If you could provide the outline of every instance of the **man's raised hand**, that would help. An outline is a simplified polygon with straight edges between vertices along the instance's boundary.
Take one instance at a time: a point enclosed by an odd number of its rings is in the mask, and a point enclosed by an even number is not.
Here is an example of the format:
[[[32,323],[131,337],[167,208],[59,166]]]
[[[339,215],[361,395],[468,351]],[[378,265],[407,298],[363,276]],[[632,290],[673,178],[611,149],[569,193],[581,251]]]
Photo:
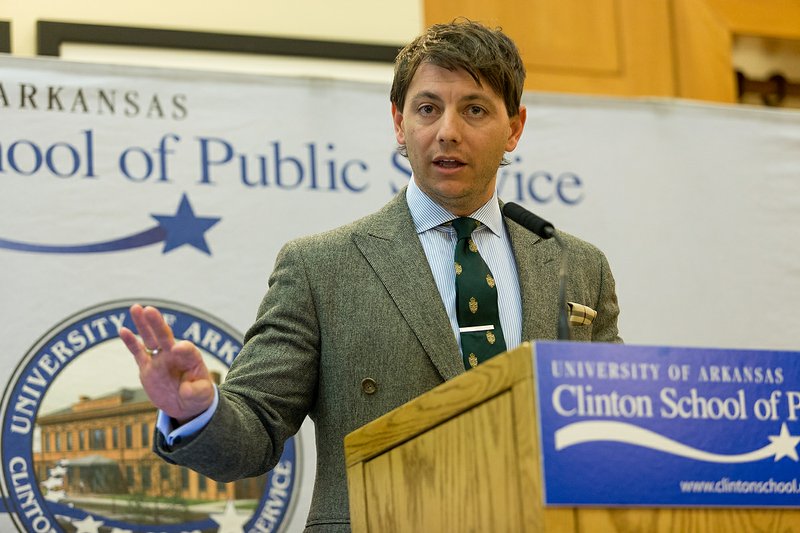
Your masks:
[[[149,306],[145,307],[135,304],[129,309],[140,338],[127,328],[121,328],[119,334],[128,349],[133,355],[139,368],[139,377],[145,391],[154,405],[180,424],[185,423],[203,412],[211,406],[214,396],[214,387],[207,368],[197,347],[189,341],[183,340],[176,342],[172,331],[162,315],[156,308]]]

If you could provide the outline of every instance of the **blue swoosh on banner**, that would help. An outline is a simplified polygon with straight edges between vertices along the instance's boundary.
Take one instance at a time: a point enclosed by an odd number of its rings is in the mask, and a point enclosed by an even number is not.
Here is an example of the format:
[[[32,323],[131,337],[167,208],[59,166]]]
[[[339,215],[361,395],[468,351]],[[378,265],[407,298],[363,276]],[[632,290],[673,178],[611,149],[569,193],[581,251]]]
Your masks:
[[[216,217],[200,217],[196,216],[186,194],[183,194],[176,215],[164,215],[152,214],[151,216],[158,221],[158,225],[142,232],[108,241],[76,245],[52,245],[27,243],[0,238],[0,249],[37,253],[66,254],[104,253],[138,248],[164,241],[163,254],[184,245],[189,245],[209,255],[212,254],[205,239],[205,233],[222,218]]]

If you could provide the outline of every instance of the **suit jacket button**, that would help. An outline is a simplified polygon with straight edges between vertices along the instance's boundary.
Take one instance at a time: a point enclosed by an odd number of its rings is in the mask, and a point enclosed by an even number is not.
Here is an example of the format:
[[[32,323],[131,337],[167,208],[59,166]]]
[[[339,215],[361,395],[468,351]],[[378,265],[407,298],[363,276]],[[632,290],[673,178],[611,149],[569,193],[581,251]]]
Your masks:
[[[369,395],[371,395],[375,393],[377,389],[377,385],[376,381],[372,378],[366,378],[362,380],[361,385],[363,392]]]

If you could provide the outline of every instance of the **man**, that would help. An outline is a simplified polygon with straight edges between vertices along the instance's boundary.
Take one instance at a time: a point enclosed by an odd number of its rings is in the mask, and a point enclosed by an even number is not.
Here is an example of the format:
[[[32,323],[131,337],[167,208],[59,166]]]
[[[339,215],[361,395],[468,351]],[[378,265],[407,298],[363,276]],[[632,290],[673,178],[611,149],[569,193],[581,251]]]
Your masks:
[[[308,531],[349,530],[343,439],[346,434],[479,363],[483,348],[498,351],[516,346],[524,339],[555,339],[559,249],[502,216],[496,193],[496,174],[506,152],[514,151],[525,126],[526,110],[520,103],[525,73],[516,46],[503,33],[468,21],[434,26],[398,54],[390,100],[396,138],[414,170],[409,186],[377,213],[330,232],[289,242],[280,252],[256,320],[223,385],[216,390],[196,348],[187,341],[176,342],[157,309],[132,306],[131,313],[142,340],[126,329],[119,333],[139,365],[142,384],[161,412],[155,451],[164,457],[222,482],[262,474],[278,462],[284,441],[296,432],[307,415],[315,422],[318,460],[314,494],[307,524]],[[572,260],[568,299],[596,309],[594,323],[575,328],[573,339],[618,342],[616,295],[606,259],[596,248],[565,234]],[[489,272],[485,277],[491,298],[460,303],[465,290],[459,287],[462,265],[472,261]],[[494,311],[488,325],[463,325],[463,313],[479,315],[478,309]],[[475,332],[482,347],[469,349]]]

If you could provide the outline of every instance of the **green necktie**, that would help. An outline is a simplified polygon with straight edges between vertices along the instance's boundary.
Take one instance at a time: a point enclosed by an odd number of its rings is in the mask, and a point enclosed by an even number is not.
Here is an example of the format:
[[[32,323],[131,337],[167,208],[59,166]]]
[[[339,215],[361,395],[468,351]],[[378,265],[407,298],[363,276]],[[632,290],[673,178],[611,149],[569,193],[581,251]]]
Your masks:
[[[460,331],[462,354],[465,368],[469,369],[490,358],[506,350],[506,345],[502,331],[499,315],[497,292],[494,279],[471,237],[472,233],[482,223],[471,218],[462,217],[452,221],[452,226],[456,231],[458,239],[454,255],[456,279],[456,310]]]

